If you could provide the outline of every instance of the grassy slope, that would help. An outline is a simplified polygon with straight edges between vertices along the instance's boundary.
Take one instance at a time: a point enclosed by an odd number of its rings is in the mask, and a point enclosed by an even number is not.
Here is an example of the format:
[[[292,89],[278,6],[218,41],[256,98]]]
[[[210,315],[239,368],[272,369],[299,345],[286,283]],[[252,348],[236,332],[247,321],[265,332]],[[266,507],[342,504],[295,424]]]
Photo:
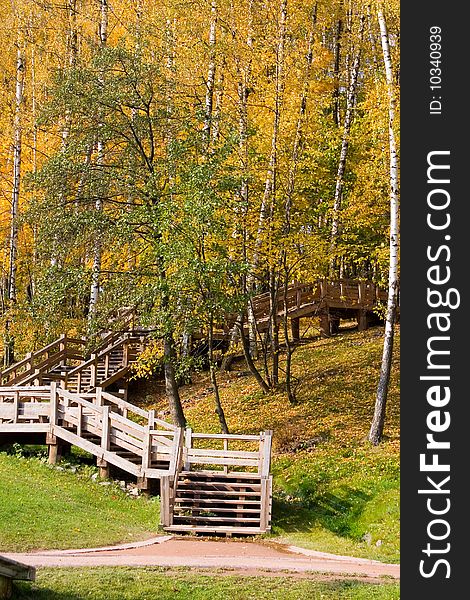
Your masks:
[[[301,381],[297,406],[289,406],[283,394],[266,397],[261,394],[251,377],[235,372],[221,375],[221,395],[232,432],[256,432],[266,429],[274,429],[273,473],[274,479],[273,533],[277,540],[323,551],[367,557],[391,562],[398,561],[399,515],[399,468],[397,354],[395,358],[395,373],[390,392],[385,443],[374,449],[365,441],[373,410],[374,396],[382,345],[381,329],[371,329],[365,332],[344,333],[331,339],[312,342],[298,349],[295,354],[295,372]],[[0,454],[0,549],[58,548],[99,545],[145,538],[154,534],[158,520],[158,502],[128,498],[116,487],[104,487],[89,480],[89,473],[83,476],[53,469],[37,460],[28,460]],[[219,431],[207,375],[202,375],[194,385],[182,389],[188,423],[197,431]],[[166,402],[151,393],[146,405],[165,410]]]
[[[150,501],[143,498],[130,498],[115,485],[103,486],[90,480],[87,469],[81,474],[54,469],[37,459],[28,459],[0,453],[0,550],[11,551],[27,551],[33,549],[92,547],[126,541],[145,539],[154,535],[159,519],[159,506],[156,499]]]
[[[273,534],[282,541],[318,550],[395,562],[399,560],[399,394],[398,386],[399,336],[398,327],[392,381],[390,387],[384,444],[374,449],[366,440],[373,412],[383,340],[381,328],[372,328],[364,332],[344,332],[330,339],[313,341],[297,349],[294,355],[294,375],[299,379],[298,404],[291,407],[282,393],[265,397],[252,378],[236,372],[220,375],[222,401],[231,432],[257,432],[268,429],[274,430],[273,465],[274,483]],[[181,388],[188,424],[196,431],[219,431],[209,379],[204,373],[193,385]],[[155,394],[147,397],[147,405],[164,411],[166,404],[162,396],[155,402]]]
[[[179,572],[170,574],[161,569],[111,568],[97,568],[93,569],[73,569],[39,570],[37,584],[19,584],[15,600],[81,600],[86,598],[90,600],[147,600],[151,598],[162,600],[233,600],[265,599],[274,600],[321,600],[392,600],[400,598],[398,584],[386,583],[382,585],[365,584],[354,582],[317,582],[306,579],[297,579],[284,575],[280,577],[240,577],[223,574],[209,575]]]

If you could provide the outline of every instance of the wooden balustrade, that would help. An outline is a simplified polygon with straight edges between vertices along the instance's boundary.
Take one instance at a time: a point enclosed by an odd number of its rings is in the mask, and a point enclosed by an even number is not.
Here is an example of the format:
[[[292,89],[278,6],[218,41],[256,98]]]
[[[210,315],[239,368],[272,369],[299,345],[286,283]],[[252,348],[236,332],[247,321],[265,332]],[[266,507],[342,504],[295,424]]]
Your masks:
[[[222,467],[226,474],[228,467],[236,467],[239,475],[241,467],[245,467],[247,472],[256,473],[263,477],[269,476],[272,431],[262,432],[258,435],[216,434],[195,433],[188,427],[185,431],[185,438],[183,454],[184,470],[189,472],[193,465],[203,466]],[[195,448],[195,440],[204,440],[208,442],[218,442],[223,444],[222,448],[207,447]],[[229,450],[229,445],[235,442],[237,446],[244,445],[256,446],[256,450]]]
[[[85,340],[70,337],[63,335],[58,339],[33,353],[28,353],[24,359],[12,365],[0,373],[0,384],[4,386],[15,385],[19,383],[26,385],[36,379],[43,373],[45,373],[69,360],[83,360],[83,354],[85,346]]]

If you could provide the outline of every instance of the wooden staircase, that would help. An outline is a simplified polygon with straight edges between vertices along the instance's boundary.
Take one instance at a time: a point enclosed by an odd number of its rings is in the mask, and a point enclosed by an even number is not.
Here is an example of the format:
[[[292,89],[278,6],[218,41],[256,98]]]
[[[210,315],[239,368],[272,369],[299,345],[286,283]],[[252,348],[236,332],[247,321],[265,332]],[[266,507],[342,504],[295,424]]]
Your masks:
[[[122,384],[122,394],[126,397],[127,389],[126,375],[144,347],[148,336],[148,330],[130,330],[126,331],[111,332],[105,336],[92,353],[87,356],[85,352],[86,340],[63,335],[52,343],[33,353],[29,353],[24,359],[14,364],[0,373],[0,385],[5,387],[18,386],[43,386],[56,382],[64,389],[78,394],[91,392],[98,387],[105,389],[118,382]]]
[[[0,444],[6,439],[21,443],[34,436],[35,442],[49,445],[49,462],[56,463],[64,445],[73,445],[95,456],[102,477],[109,477],[111,465],[136,478],[141,489],[150,489],[152,480],[159,481],[161,504],[161,523],[167,531],[183,533],[253,535],[269,531],[271,526],[271,502],[272,478],[270,474],[271,432],[263,432],[258,435],[233,435],[194,433],[190,428],[185,431],[155,417],[155,411],[144,410],[126,401],[126,376],[146,342],[148,331],[132,329],[125,331],[103,332],[101,341],[91,354],[86,355],[86,340],[63,336],[0,373]],[[119,392],[110,393],[112,384],[119,384]]]
[[[235,435],[194,433],[188,428],[185,434],[185,446],[183,450],[183,468],[177,475],[171,498],[167,521],[163,520],[164,529],[171,532],[190,532],[204,534],[241,534],[250,535],[264,533],[271,529],[272,478],[270,471],[270,460],[272,432],[263,432],[258,435]],[[238,448],[248,445],[252,449],[229,449],[229,444]],[[198,469],[192,470],[194,464]]]

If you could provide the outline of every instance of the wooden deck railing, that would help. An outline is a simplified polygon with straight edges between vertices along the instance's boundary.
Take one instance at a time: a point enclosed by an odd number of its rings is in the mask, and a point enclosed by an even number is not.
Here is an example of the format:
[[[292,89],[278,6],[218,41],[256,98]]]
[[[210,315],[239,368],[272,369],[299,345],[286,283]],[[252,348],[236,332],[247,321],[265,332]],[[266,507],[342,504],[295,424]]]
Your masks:
[[[289,317],[304,308],[315,304],[319,308],[332,304],[337,307],[371,309],[379,302],[386,302],[388,293],[371,282],[342,279],[332,281],[324,279],[311,284],[294,283],[288,286],[286,298],[284,288],[279,289],[276,298],[276,309],[279,316],[285,316],[285,303],[287,303],[287,313]],[[260,321],[269,317],[272,310],[270,293],[265,293],[257,296],[252,299],[253,308],[256,319]]]
[[[262,432],[258,435],[218,434],[195,433],[188,427],[185,431],[185,439],[183,453],[184,471],[190,471],[194,465],[206,470],[210,466],[211,470],[221,469],[224,473],[229,473],[229,467],[235,467],[237,475],[244,472],[251,474],[255,473],[262,477],[269,477],[272,433],[271,431]],[[233,449],[233,445],[237,445],[237,450]],[[203,444],[197,444],[200,440]],[[202,447],[194,447],[198,445]],[[244,449],[239,449],[244,446]]]
[[[54,381],[50,387],[13,387],[0,389],[0,433],[47,433],[79,447],[110,463],[138,477],[158,478],[164,475],[174,478],[181,460],[182,436],[181,430],[166,422],[155,417],[155,413],[138,408],[120,398],[99,389],[93,394],[75,394],[58,387]],[[131,416],[138,418],[141,422],[132,421]]]
[[[0,385],[5,386],[15,385],[20,383],[26,384],[34,380],[35,376],[45,372],[67,361],[83,360],[84,351],[86,343],[84,339],[74,338],[62,334],[58,339],[37,351],[26,355],[24,359],[12,365],[0,373]]]

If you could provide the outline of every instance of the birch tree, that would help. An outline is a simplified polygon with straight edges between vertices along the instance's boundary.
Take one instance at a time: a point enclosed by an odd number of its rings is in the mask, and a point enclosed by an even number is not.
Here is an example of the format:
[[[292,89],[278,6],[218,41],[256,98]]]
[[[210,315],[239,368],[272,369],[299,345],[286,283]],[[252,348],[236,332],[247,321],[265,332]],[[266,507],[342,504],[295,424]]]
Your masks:
[[[103,248],[100,234],[97,231],[94,243],[90,293],[89,312],[89,321],[91,322],[96,313],[100,289],[100,282],[102,255]],[[100,49],[103,50],[107,47],[108,31],[108,0],[100,0],[100,7],[99,40]],[[98,130],[97,153],[96,163],[99,171],[103,169],[104,163],[105,144]],[[96,198],[95,207],[98,217],[104,210],[103,186],[101,185]],[[103,83],[104,73],[100,76],[101,83]],[[99,124],[99,130],[103,125]]]
[[[389,115],[388,130],[389,137],[390,217],[389,251],[390,255],[388,294],[383,351],[380,373],[377,391],[374,415],[369,433],[369,439],[372,444],[378,445],[382,439],[386,410],[386,405],[391,371],[394,336],[394,326],[396,317],[398,282],[399,236],[398,209],[399,203],[398,164],[397,147],[394,130],[395,114],[396,110],[395,101],[394,80],[389,37],[383,7],[379,3],[377,14],[379,23],[388,94],[389,105],[388,110]]]
[[[361,55],[362,47],[362,41],[365,21],[365,17],[363,14],[360,19],[360,24],[357,47],[353,63],[350,74],[350,80],[346,102],[346,109],[343,124],[341,146],[336,179],[333,205],[330,244],[330,277],[334,277],[335,261],[335,253],[339,231],[340,213],[342,201],[344,185],[344,178],[349,145],[350,135],[354,109],[356,100],[356,93]]]

